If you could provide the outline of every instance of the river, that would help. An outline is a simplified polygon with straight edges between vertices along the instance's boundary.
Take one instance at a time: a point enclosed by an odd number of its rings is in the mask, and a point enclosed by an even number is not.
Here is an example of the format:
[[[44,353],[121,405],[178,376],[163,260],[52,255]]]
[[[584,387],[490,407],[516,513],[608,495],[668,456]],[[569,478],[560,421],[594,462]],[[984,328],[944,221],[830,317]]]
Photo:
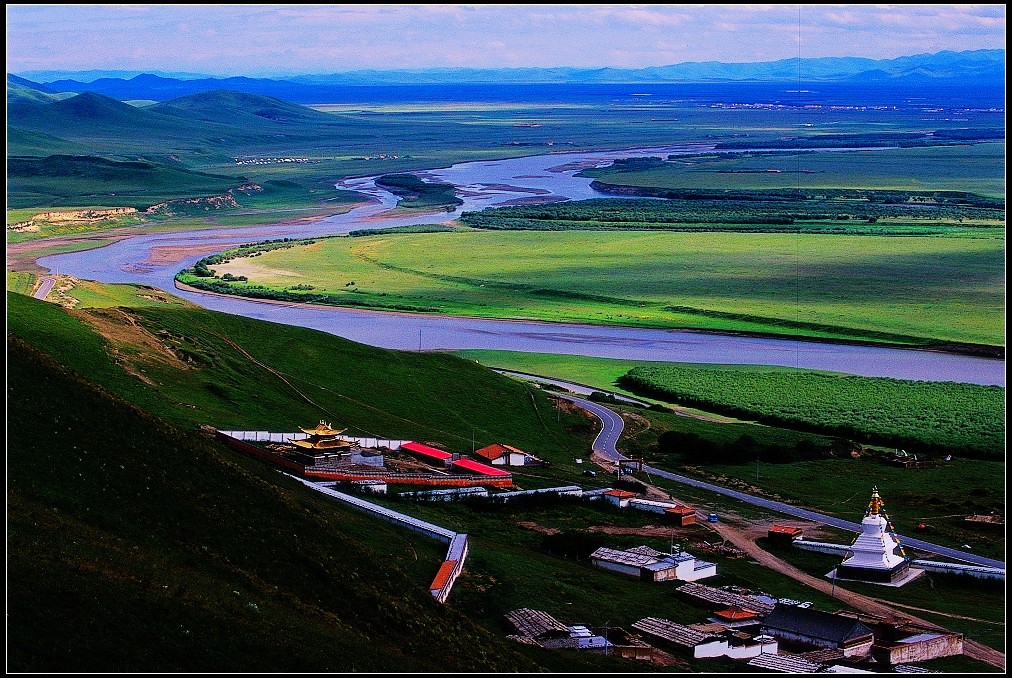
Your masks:
[[[286,324],[313,328],[378,347],[414,350],[495,349],[658,361],[775,365],[835,371],[860,375],[1005,386],[1004,360],[929,351],[729,335],[718,333],[420,315],[274,303],[175,290],[173,278],[178,269],[190,266],[199,258],[241,243],[284,237],[298,238],[343,233],[358,229],[446,221],[448,213],[379,219],[375,216],[394,206],[398,198],[375,186],[374,177],[342,181],[339,186],[372,195],[378,202],[311,223],[191,231],[134,236],[94,250],[41,257],[37,263],[59,273],[101,282],[145,284],[172,292],[209,309]],[[465,202],[458,211],[478,210],[524,198],[582,199],[602,196],[590,189],[590,179],[573,176],[581,166],[593,166],[615,158],[709,151],[709,146],[699,144],[604,152],[558,153],[504,160],[469,162],[421,173],[427,179],[450,182],[458,186]]]

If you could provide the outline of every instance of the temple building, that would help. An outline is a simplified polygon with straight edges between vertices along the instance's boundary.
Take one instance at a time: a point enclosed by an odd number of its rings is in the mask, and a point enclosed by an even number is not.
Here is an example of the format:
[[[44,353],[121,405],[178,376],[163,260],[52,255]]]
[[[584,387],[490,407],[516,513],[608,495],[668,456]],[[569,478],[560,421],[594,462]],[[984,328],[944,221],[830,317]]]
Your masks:
[[[906,582],[910,577],[910,560],[905,554],[895,534],[888,516],[884,509],[884,503],[876,487],[873,491],[869,505],[861,524],[861,532],[849,549],[845,558],[830,576],[834,578],[898,585]]]
[[[290,439],[289,442],[297,448],[294,456],[300,461],[309,465],[317,464],[324,458],[342,456],[351,454],[354,443],[339,436],[348,429],[335,429],[328,423],[321,420],[316,427],[309,429],[300,427],[301,431],[308,437],[304,439]]]

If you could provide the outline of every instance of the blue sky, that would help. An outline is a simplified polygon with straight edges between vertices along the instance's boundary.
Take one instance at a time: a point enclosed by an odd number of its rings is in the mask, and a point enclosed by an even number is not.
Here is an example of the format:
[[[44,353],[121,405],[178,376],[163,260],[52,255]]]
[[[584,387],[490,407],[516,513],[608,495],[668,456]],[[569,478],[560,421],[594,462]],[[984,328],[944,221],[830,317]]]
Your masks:
[[[39,70],[144,70],[185,71],[222,75],[271,75],[329,73],[361,69],[401,69],[439,67],[646,67],[693,61],[754,62],[801,56],[854,56],[886,58],[944,50],[1005,48],[1005,5],[299,5],[7,5],[7,72]]]

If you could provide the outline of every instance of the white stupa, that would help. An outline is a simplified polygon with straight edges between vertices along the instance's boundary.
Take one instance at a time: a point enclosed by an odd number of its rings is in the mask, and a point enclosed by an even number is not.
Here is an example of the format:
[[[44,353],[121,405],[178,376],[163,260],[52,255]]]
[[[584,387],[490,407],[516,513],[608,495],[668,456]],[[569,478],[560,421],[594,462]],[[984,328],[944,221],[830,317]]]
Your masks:
[[[884,583],[892,583],[904,578],[908,573],[910,563],[893,531],[876,486],[873,490],[868,509],[861,524],[861,532],[849,550],[845,558],[835,571],[835,578]]]

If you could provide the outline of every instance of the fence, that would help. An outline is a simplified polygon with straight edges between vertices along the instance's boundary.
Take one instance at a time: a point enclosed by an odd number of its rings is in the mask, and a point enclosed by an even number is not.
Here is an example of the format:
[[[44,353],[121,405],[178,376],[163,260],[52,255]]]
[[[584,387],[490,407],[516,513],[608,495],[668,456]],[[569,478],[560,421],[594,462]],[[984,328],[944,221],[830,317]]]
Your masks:
[[[304,479],[290,474],[285,474],[316,491],[338,500],[345,504],[391,523],[449,545],[446,560],[442,563],[430,588],[433,597],[440,602],[445,602],[454,584],[463,568],[464,561],[468,553],[468,536],[412,517],[365,500]]]

